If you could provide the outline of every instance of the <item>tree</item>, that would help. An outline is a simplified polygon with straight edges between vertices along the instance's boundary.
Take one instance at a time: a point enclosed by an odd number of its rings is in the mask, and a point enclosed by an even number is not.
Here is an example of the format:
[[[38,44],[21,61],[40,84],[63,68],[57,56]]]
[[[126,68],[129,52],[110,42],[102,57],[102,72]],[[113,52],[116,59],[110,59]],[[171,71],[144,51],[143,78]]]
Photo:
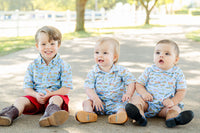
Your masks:
[[[85,31],[84,22],[85,7],[85,6],[87,2],[87,0],[76,0],[76,27],[75,31],[77,32],[78,31]]]
[[[158,1],[159,0],[140,0],[141,5],[145,8],[146,14],[145,24],[149,25],[150,18],[150,14],[152,10],[155,6]],[[149,7],[151,2],[153,2],[152,6],[150,7]]]

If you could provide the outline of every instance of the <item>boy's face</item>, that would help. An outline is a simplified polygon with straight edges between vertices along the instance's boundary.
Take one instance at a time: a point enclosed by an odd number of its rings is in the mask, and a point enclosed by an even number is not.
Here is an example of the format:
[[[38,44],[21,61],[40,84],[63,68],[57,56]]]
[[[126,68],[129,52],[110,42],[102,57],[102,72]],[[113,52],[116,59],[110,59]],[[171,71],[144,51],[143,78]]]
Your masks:
[[[171,68],[178,62],[179,58],[180,57],[177,57],[174,47],[175,46],[173,46],[169,44],[159,44],[155,47],[154,56],[154,62],[156,65],[158,67],[163,70],[169,70]]]
[[[51,39],[49,43],[49,38],[47,34],[42,32],[40,34],[39,32],[38,38],[38,42],[36,43],[36,47],[38,51],[39,51],[41,55],[47,64],[54,58],[57,53],[60,46],[58,45],[58,41],[52,40]]]
[[[94,56],[95,62],[99,65],[100,69],[105,70],[103,71],[108,70],[112,67],[113,63],[116,59],[116,57],[114,53],[114,46],[110,45],[106,43],[102,43],[104,44],[96,45],[94,51]]]

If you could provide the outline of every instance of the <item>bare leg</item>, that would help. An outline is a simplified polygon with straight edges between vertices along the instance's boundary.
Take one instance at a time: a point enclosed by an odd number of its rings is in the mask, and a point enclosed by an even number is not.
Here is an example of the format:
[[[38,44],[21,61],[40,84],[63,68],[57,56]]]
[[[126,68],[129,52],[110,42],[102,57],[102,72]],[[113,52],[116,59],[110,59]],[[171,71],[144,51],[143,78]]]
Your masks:
[[[18,109],[19,113],[19,117],[23,112],[25,110],[30,110],[35,109],[35,106],[31,103],[29,99],[25,97],[21,97],[19,98],[15,101],[14,106]]]
[[[55,104],[59,106],[60,107],[61,107],[63,103],[63,99],[59,96],[54,96],[49,99],[49,104]]]

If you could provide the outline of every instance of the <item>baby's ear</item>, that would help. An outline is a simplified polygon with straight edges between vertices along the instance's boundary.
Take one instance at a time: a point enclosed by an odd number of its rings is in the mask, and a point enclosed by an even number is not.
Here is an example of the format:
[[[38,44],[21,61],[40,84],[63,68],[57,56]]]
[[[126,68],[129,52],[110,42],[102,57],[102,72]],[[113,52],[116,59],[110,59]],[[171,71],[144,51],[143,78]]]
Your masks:
[[[177,64],[179,60],[179,57],[177,55],[175,62],[175,64]]]
[[[35,45],[38,50],[38,44],[36,43]]]

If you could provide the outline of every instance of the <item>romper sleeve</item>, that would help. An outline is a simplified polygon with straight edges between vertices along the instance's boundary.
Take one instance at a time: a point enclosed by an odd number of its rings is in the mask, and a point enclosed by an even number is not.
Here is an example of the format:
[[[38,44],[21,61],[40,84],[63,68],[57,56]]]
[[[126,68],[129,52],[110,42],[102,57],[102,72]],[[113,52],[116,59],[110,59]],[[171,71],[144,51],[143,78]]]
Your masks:
[[[122,79],[125,83],[125,85],[130,85],[128,84],[132,83],[136,82],[136,80],[132,73],[126,68],[121,66],[120,72],[122,76]]]
[[[34,88],[33,74],[33,63],[29,64],[29,65],[27,69],[25,74],[24,81],[23,89],[28,88]]]
[[[180,68],[177,74],[177,80],[176,85],[176,89],[187,89],[187,87],[185,77],[182,70]]]
[[[87,75],[86,80],[85,78],[84,88],[91,88],[91,89],[95,88],[95,80],[96,82],[95,77],[95,73],[92,69]]]
[[[71,66],[67,63],[65,63],[63,62],[61,67],[62,67],[61,71],[62,69],[61,74],[61,87],[66,87],[72,89],[73,88],[72,79],[72,71]]]
[[[141,74],[137,80],[138,83],[144,86],[146,86],[146,84],[148,80],[150,70],[149,66],[148,68],[146,68],[144,72]]]

